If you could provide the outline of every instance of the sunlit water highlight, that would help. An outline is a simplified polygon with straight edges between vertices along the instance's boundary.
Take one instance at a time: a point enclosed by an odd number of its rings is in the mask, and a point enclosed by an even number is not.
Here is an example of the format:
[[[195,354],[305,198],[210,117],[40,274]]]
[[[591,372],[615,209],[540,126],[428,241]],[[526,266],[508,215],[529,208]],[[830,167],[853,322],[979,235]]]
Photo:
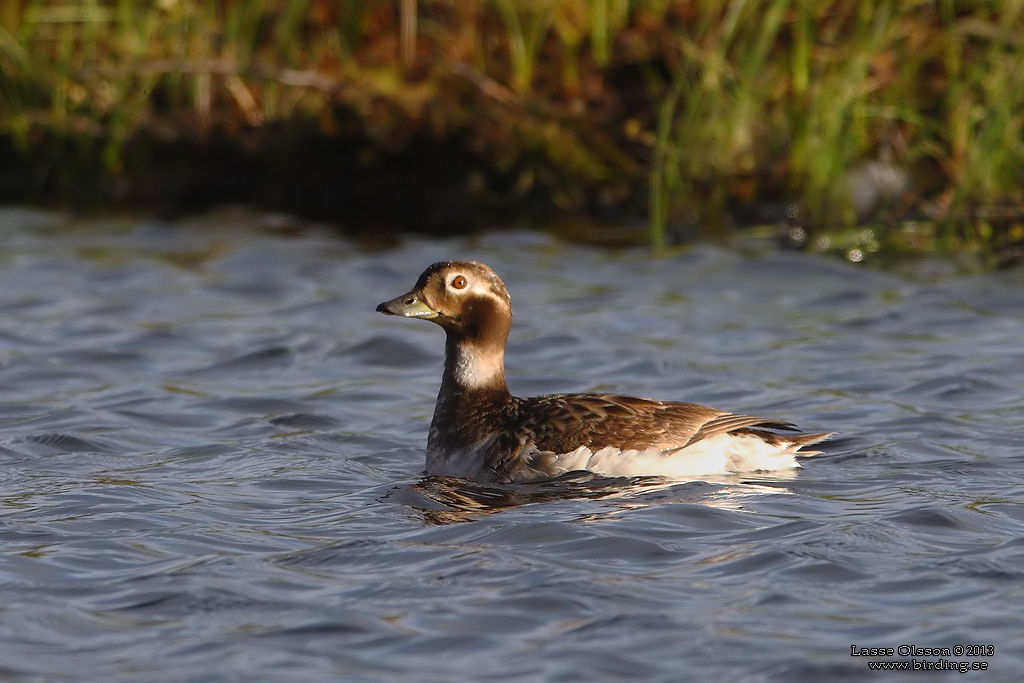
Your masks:
[[[1014,271],[920,284],[849,265],[791,253],[747,255],[704,246],[662,259],[569,246],[526,232],[450,241],[407,240],[400,248],[368,253],[324,231],[270,229],[276,219],[228,215],[173,224],[135,221],[68,226],[58,217],[6,209],[0,215],[0,679],[6,681],[683,681],[1021,680],[1024,648],[1024,272]],[[520,394],[599,390],[696,401],[739,412],[771,415],[841,435],[798,473],[673,484],[571,476],[554,482],[503,487],[422,478],[423,447],[440,371],[442,332],[428,323],[380,317],[373,306],[408,289],[427,263],[450,257],[483,259],[508,282],[516,316],[507,358],[511,389]],[[995,656],[952,658],[989,663],[986,673],[872,673],[850,647],[899,647],[992,644]]]

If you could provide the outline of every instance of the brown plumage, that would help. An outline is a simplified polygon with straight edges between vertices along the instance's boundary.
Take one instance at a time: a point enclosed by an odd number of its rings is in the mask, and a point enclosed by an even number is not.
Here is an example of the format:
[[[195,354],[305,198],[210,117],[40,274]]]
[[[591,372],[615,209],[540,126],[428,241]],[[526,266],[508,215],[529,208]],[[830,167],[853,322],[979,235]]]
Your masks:
[[[427,473],[490,481],[511,481],[553,476],[572,470],[585,469],[612,476],[655,475],[677,477],[799,467],[793,457],[801,447],[826,439],[830,434],[780,434],[766,429],[788,432],[798,431],[792,424],[767,418],[733,414],[696,404],[608,394],[568,394],[521,398],[510,395],[505,382],[503,356],[512,316],[509,296],[506,287],[490,267],[476,262],[439,262],[427,268],[411,292],[377,306],[382,313],[428,319],[444,328],[447,333],[445,366],[427,446]]]

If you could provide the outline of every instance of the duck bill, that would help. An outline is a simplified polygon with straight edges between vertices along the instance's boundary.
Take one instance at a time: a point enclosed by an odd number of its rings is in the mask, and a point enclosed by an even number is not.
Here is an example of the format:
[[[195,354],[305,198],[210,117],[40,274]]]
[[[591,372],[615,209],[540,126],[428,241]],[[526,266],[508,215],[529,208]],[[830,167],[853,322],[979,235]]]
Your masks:
[[[381,313],[411,318],[433,319],[439,316],[438,312],[431,308],[421,300],[415,292],[410,292],[389,301],[384,302],[377,306],[376,311]]]

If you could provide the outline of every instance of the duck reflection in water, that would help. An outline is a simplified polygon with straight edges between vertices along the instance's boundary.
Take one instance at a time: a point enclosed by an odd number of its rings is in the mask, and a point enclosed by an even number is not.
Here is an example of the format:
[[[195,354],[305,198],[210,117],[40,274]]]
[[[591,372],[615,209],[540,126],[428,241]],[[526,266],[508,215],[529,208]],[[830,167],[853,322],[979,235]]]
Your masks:
[[[491,514],[526,505],[571,499],[596,500],[616,500],[613,512],[645,506],[655,501],[665,502],[659,492],[671,489],[669,495],[673,500],[731,510],[741,509],[743,500],[749,496],[767,493],[790,494],[784,483],[796,478],[796,470],[741,476],[732,475],[706,476],[683,481],[661,477],[605,477],[582,470],[542,481],[494,484],[449,477],[427,476],[413,483],[395,486],[383,499],[413,509],[428,523],[440,525],[472,521]]]

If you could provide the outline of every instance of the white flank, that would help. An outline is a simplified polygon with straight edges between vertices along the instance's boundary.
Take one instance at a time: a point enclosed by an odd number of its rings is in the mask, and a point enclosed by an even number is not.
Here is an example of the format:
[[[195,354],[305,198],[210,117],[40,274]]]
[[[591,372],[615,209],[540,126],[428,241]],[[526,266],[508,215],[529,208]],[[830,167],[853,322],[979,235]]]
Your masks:
[[[689,478],[706,475],[793,469],[801,467],[794,457],[799,449],[788,444],[784,447],[774,446],[755,436],[724,433],[707,438],[685,448],[665,450],[654,449],[640,450],[624,450],[614,447],[607,447],[594,451],[586,447],[581,447],[571,452],[556,456],[551,463],[555,474],[578,470],[586,470],[608,476],[661,476],[673,478]]]

